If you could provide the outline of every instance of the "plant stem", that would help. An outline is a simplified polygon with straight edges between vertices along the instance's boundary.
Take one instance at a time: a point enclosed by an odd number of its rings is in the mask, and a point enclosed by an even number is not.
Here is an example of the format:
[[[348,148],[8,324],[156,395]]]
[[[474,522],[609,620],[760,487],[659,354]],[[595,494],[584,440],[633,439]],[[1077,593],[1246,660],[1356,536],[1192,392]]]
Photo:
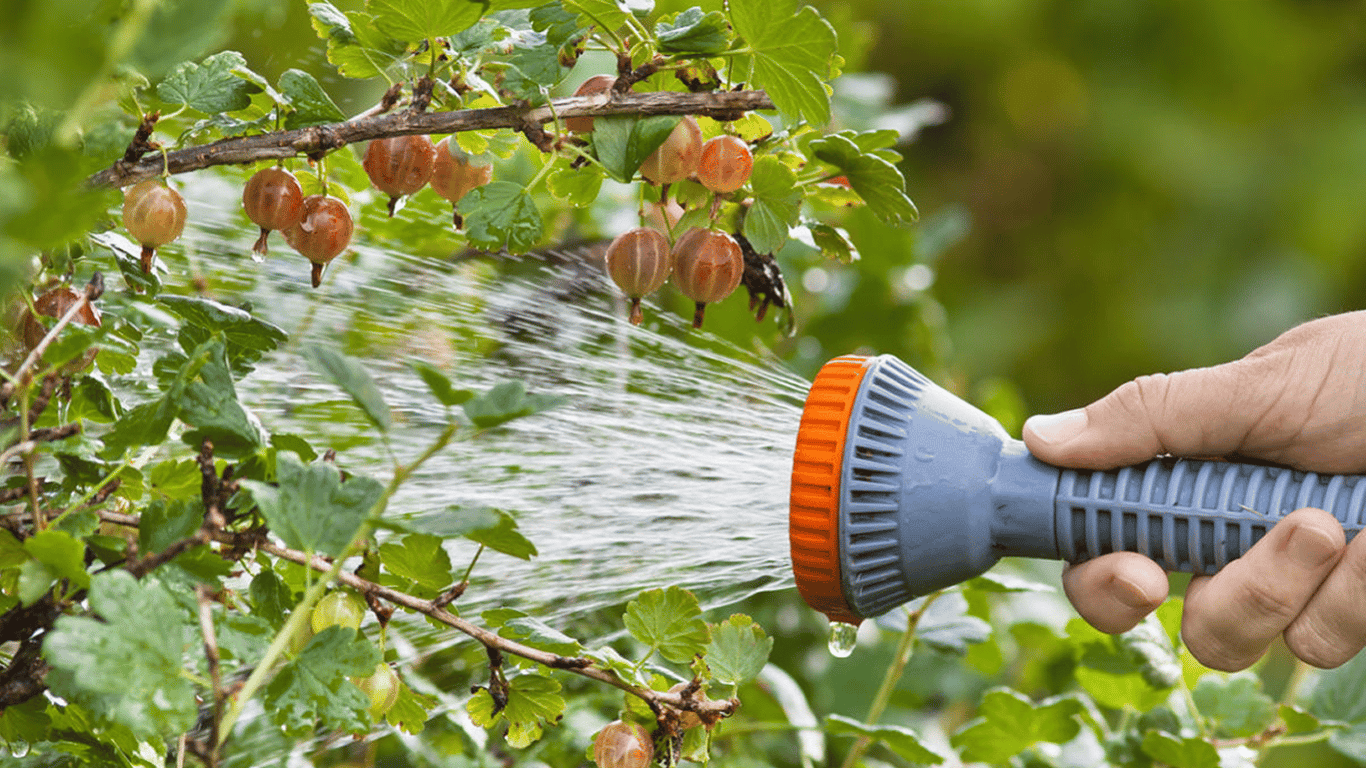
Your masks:
[[[944,592],[940,591],[930,594],[919,608],[907,614],[907,626],[900,639],[893,660],[886,673],[869,709],[869,713],[865,721],[869,725],[876,725],[884,712],[912,654],[915,631],[925,612]],[[842,768],[853,768],[874,741],[866,736],[858,739],[842,763]]]

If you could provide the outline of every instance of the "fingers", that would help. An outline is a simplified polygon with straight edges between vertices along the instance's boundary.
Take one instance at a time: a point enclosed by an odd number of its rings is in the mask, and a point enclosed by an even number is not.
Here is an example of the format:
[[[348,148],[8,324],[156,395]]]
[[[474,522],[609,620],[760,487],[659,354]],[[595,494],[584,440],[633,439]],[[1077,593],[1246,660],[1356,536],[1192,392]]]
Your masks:
[[[1217,670],[1234,671],[1251,666],[1269,647],[1272,641],[1297,622],[1332,572],[1344,550],[1344,534],[1338,521],[1323,510],[1301,509],[1283,518],[1248,552],[1211,577],[1193,578],[1187,591],[1183,617],[1182,636],[1187,647],[1201,663]],[[1297,633],[1300,641],[1324,653],[1342,627],[1332,626],[1326,613],[1331,608],[1327,601]],[[1344,582],[1335,587],[1345,591],[1351,587]]]
[[[1084,409],[1031,417],[1024,425],[1023,438],[1029,451],[1045,462],[1078,468],[1105,469],[1141,462],[1161,454],[1208,456],[1237,452],[1261,414],[1270,406],[1283,386],[1278,367],[1258,357],[1217,366],[1142,377],[1125,384]]]
[[[1320,668],[1336,667],[1351,659],[1366,645],[1366,536],[1358,535],[1347,547],[1334,569],[1310,600],[1309,604],[1284,633],[1286,644],[1294,654],[1307,663]]]
[[[1079,614],[1096,629],[1109,633],[1119,633],[1133,628],[1148,614],[1157,608],[1168,595],[1167,575],[1157,563],[1139,553],[1117,552],[1066,568],[1062,578],[1065,593]]]

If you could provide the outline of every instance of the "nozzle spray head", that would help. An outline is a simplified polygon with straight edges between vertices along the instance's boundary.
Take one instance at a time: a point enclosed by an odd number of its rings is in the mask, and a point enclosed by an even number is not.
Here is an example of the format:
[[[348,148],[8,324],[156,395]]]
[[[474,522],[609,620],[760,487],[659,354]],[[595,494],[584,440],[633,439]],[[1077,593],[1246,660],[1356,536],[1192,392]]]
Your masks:
[[[1038,461],[994,419],[938,386],[895,357],[844,357],[832,360],[821,369],[809,393],[798,430],[791,485],[789,528],[794,575],[802,598],[833,621],[856,623],[920,596],[982,574],[1005,555],[1083,561],[1115,550],[1145,553],[1173,571],[1212,573],[1247,550],[1281,517],[1303,506],[1316,506],[1336,515],[1350,536],[1360,529],[1366,508],[1366,476],[1320,476],[1282,468],[1167,458],[1109,471],[1064,470]]]

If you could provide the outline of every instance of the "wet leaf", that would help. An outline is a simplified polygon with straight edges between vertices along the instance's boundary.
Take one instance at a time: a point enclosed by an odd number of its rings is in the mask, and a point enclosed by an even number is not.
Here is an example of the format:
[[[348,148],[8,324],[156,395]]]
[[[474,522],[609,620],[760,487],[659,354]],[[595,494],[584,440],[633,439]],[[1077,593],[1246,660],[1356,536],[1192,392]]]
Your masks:
[[[356,361],[329,348],[316,345],[312,345],[304,349],[304,357],[314,369],[323,374],[348,394],[371,422],[382,431],[388,431],[392,422],[390,410],[369,372]]]
[[[472,190],[459,201],[457,208],[465,220],[466,233],[473,246],[495,251],[505,247],[515,253],[525,252],[539,242],[543,234],[543,224],[540,213],[532,198],[522,186],[510,182],[495,181]]]
[[[427,363],[416,360],[411,360],[407,363],[416,372],[439,402],[447,406],[459,405],[473,398],[475,393],[467,389],[455,389],[452,383],[445,373]]]
[[[298,736],[313,732],[316,727],[358,733],[369,729],[369,698],[347,678],[371,674],[381,660],[378,648],[351,628],[332,626],[315,635],[297,656],[281,668],[264,691],[263,703],[270,719],[287,735]]]
[[[1214,746],[1204,739],[1196,737],[1182,738],[1158,731],[1150,731],[1143,737],[1142,748],[1145,754],[1174,768],[1218,768],[1220,763],[1218,754]]]
[[[753,53],[741,60],[736,68],[738,72],[752,71],[751,87],[765,89],[787,122],[805,121],[820,127],[830,121],[830,99],[824,82],[829,78],[836,53],[836,33],[814,8],[805,5],[799,6],[796,0],[735,0],[729,4],[730,15],[736,34],[744,39]]]
[[[1276,703],[1261,690],[1261,680],[1254,674],[1245,672],[1226,677],[1210,674],[1201,677],[1192,693],[1197,708],[1201,716],[1213,724],[1216,737],[1248,737],[1262,732],[1276,720],[1278,713]]]
[[[758,253],[775,254],[788,240],[790,227],[796,223],[802,199],[795,172],[775,157],[763,156],[756,160],[749,184],[754,195],[751,206],[744,219],[744,234]]]
[[[766,665],[774,640],[747,615],[735,614],[725,621],[711,627],[711,639],[706,648],[704,659],[713,679],[724,684],[740,685],[756,678]]]
[[[463,534],[465,538],[494,550],[526,561],[538,554],[536,547],[521,534],[514,518],[509,514],[496,510],[485,510],[494,513],[498,518],[494,524],[475,529]]]
[[[486,429],[517,419],[545,411],[567,402],[567,398],[561,396],[528,394],[522,381],[512,381],[496,385],[482,395],[462,403],[466,415],[477,428]]]
[[[451,563],[439,537],[426,534],[413,534],[404,537],[401,542],[390,541],[381,546],[380,555],[384,568],[390,573],[433,593],[452,583]]]
[[[1080,731],[1079,715],[1085,710],[1076,698],[1063,698],[1037,704],[1018,692],[1006,689],[997,689],[986,693],[979,707],[977,718],[953,736],[951,743],[960,750],[964,760],[1001,763],[1036,743],[1043,742],[1062,744],[1073,739]]]
[[[239,74],[243,72],[252,75],[243,56],[235,51],[224,51],[205,58],[200,64],[184,61],[158,86],[157,94],[160,99],[171,104],[179,104],[209,115],[244,109],[251,105],[251,94],[261,91],[261,86]]]
[[[597,157],[604,167],[617,180],[625,183],[631,180],[641,165],[669,136],[679,121],[677,116],[656,116],[641,118],[633,115],[595,116],[592,136],[593,146]]]
[[[289,547],[334,556],[339,555],[350,542],[384,491],[384,487],[378,481],[362,476],[353,476],[343,483],[338,469],[330,463],[320,462],[304,465],[290,453],[277,453],[276,460],[278,486],[252,480],[243,480],[270,527]]]
[[[655,33],[661,51],[671,53],[703,54],[708,55],[720,53],[726,50],[730,43],[729,31],[725,16],[718,11],[703,12],[702,8],[692,7],[672,17],[666,17],[656,24]]]
[[[706,622],[702,619],[698,599],[690,592],[675,585],[665,589],[654,589],[643,592],[628,604],[624,617],[625,627],[630,634],[645,645],[657,650],[666,660],[678,663],[690,663],[694,656],[705,652],[710,633]]]
[[[278,84],[280,91],[287,100],[291,108],[285,119],[285,129],[292,129],[345,120],[344,115],[313,76],[301,70],[291,69],[286,71],[280,76]]]
[[[541,675],[527,674],[509,680],[508,700],[506,706],[496,712],[493,700],[487,689],[480,689],[468,702],[466,708],[473,722],[480,727],[490,728],[502,718],[508,721],[507,742],[512,748],[523,749],[542,737],[544,723],[556,721],[565,711],[565,700],[560,694],[561,686],[558,681]]]
[[[913,763],[935,765],[943,763],[945,758],[922,744],[918,735],[910,729],[893,725],[883,725],[871,726],[841,715],[831,715],[826,718],[824,729],[828,734],[840,736],[844,735],[866,737],[882,744],[902,758]]]

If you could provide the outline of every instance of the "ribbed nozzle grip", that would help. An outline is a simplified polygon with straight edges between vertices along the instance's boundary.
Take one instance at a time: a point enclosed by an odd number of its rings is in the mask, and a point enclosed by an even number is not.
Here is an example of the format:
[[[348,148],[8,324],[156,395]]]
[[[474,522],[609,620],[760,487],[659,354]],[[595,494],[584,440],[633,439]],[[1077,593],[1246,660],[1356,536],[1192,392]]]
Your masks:
[[[1074,563],[1116,551],[1131,551],[1146,555],[1172,571],[1208,574],[1216,571],[1243,554],[1281,518],[1300,508],[1315,507],[1333,514],[1343,525],[1349,538],[1361,529],[1366,512],[1366,476],[1321,475],[1282,468],[1202,460],[1160,459],[1112,471],[1062,470],[1055,505],[1055,528],[1060,556]]]

